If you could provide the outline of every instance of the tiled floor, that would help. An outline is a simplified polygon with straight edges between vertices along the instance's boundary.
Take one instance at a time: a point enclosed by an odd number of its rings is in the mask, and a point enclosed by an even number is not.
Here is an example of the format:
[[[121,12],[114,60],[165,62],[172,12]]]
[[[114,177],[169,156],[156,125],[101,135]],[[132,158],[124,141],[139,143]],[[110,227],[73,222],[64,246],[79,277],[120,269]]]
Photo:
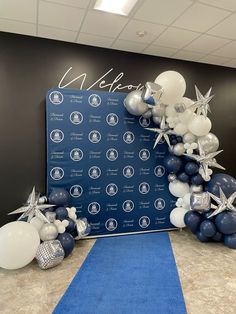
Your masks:
[[[172,231],[170,236],[182,286],[188,314],[236,314],[236,308],[235,296],[236,288],[236,251],[228,249],[221,244],[208,243],[204,244],[197,241],[192,234],[187,231]],[[93,240],[85,240],[83,241],[78,241],[72,255],[63,261],[63,263],[55,268],[44,271],[40,270],[35,261],[23,269],[15,271],[7,271],[0,268],[0,313],[7,314],[17,313],[28,314],[50,314],[57,303],[75,274],[81,265],[95,241]]]

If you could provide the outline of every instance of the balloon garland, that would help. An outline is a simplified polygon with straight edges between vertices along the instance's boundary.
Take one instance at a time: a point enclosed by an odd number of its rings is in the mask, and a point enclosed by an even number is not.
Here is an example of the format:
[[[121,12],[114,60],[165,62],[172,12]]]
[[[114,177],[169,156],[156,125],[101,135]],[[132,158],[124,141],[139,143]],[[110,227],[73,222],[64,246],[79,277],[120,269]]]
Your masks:
[[[180,73],[173,71],[162,72],[153,82],[147,82],[143,90],[130,92],[125,100],[125,107],[130,114],[152,119],[157,126],[156,128],[147,128],[146,130],[156,133],[154,149],[163,137],[169,147],[169,153],[164,159],[164,165],[168,174],[169,188],[170,193],[177,198],[175,207],[170,214],[170,220],[173,225],[178,228],[188,227],[200,241],[205,242],[211,241],[222,242],[228,247],[236,250],[236,208],[234,204],[236,196],[236,180],[228,174],[221,173],[213,174],[213,168],[224,170],[226,169],[217,162],[216,157],[224,150],[219,150],[219,141],[216,135],[210,132],[212,124],[207,115],[211,111],[210,102],[215,95],[211,95],[211,87],[204,96],[195,85],[196,100],[192,100],[184,96],[186,89],[185,79]]]
[[[16,269],[24,267],[36,258],[38,264],[41,269],[47,269],[56,266],[61,263],[63,259],[69,256],[73,250],[75,245],[75,241],[85,237],[90,233],[91,228],[86,218],[78,218],[75,207],[68,207],[70,196],[68,192],[62,188],[54,188],[51,192],[48,197],[49,204],[45,204],[47,197],[40,197],[40,194],[35,192],[34,187],[25,205],[14,211],[8,214],[21,214],[18,220],[7,224],[0,228],[0,267],[7,269]]]

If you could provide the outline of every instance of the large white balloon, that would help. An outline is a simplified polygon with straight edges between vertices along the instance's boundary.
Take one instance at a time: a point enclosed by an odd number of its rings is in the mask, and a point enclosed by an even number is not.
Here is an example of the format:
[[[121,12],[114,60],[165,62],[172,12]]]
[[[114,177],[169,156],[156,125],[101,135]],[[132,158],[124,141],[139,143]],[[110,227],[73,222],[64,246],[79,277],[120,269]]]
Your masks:
[[[184,217],[187,212],[189,211],[182,207],[177,207],[173,209],[170,214],[170,222],[176,227],[180,228],[184,228],[186,226],[184,222]]]
[[[169,185],[169,189],[170,193],[176,197],[184,197],[188,192],[189,194],[189,188],[190,190],[188,183],[184,183],[178,180],[173,181],[175,182],[170,182]]]
[[[195,135],[198,136],[204,136],[208,134],[211,129],[212,125],[212,124],[209,118],[202,115],[197,115],[189,122],[188,127],[189,131]]]
[[[25,266],[31,262],[34,258],[39,245],[40,241],[39,235],[37,229],[33,225],[26,222],[18,221],[13,222],[9,223],[0,228],[0,267],[7,269],[16,269],[21,268]]]
[[[186,89],[186,83],[184,77],[179,73],[175,71],[166,71],[162,73],[155,79],[155,83],[161,85],[163,89],[163,93],[161,97],[161,102],[167,104],[174,104],[180,101],[180,100],[184,94]]]
[[[34,216],[36,217],[34,217],[30,220],[30,224],[32,224],[38,231],[38,233],[43,226],[44,224],[44,220],[43,222],[39,217]]]
[[[174,131],[177,135],[182,136],[189,131],[188,130],[188,129],[186,125],[182,123],[179,123],[174,127]]]
[[[186,109],[183,113],[179,113],[178,118],[179,116],[179,120],[183,123],[187,125],[187,124],[191,122],[189,121],[193,121],[191,120],[197,115],[193,113],[194,112],[189,109]]]

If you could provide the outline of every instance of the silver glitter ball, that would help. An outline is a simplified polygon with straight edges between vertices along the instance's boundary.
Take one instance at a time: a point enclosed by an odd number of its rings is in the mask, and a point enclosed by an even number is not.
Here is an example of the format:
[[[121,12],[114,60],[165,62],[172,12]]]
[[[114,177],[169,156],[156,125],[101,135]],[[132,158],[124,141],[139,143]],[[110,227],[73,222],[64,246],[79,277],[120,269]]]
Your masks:
[[[64,258],[65,253],[64,252],[63,248],[59,240],[53,240],[49,241],[46,241],[40,244],[37,251],[36,255],[36,259],[40,268],[42,269],[46,269],[54,267],[61,263]]]
[[[192,193],[190,197],[190,206],[192,210],[200,211],[201,212],[208,211],[210,208],[211,204],[211,200],[210,195],[206,192],[201,192],[199,193]]]

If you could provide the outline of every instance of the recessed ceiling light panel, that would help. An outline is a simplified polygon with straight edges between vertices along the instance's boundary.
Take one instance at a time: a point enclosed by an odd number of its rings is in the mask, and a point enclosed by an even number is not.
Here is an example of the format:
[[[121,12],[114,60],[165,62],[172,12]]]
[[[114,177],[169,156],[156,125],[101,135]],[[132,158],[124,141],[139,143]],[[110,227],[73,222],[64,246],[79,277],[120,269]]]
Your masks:
[[[134,6],[136,4],[137,0],[97,0],[95,4],[94,9],[111,13],[123,15],[128,15]]]

